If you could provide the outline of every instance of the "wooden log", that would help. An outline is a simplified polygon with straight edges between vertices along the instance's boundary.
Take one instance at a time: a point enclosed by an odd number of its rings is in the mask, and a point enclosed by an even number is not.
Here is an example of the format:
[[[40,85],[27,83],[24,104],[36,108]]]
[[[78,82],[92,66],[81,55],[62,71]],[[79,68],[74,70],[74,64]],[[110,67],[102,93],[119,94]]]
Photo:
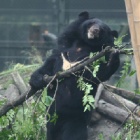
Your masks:
[[[37,92],[37,90],[33,89],[27,89],[29,90],[25,92],[27,93],[22,94],[17,98],[11,102],[12,101],[7,101],[9,102],[5,103],[5,105],[3,105],[0,109],[0,117],[4,115],[6,115],[6,114],[9,110],[14,108],[18,106],[23,104],[24,100],[25,102],[26,100]]]
[[[104,89],[104,87],[102,83],[100,84],[99,84],[95,97],[94,107],[97,108],[98,104],[98,102]]]
[[[107,85],[106,83],[105,87],[106,86],[108,91],[112,92],[121,96],[136,103],[138,103],[136,104],[140,103],[140,95],[138,94],[134,94],[136,93],[132,92],[119,88],[113,87],[115,86]]]
[[[120,108],[108,103],[107,102],[103,100],[99,100],[97,110],[98,108],[98,111],[116,120],[120,122],[124,122],[127,121],[127,122],[131,120],[135,120],[139,122],[140,122],[140,118],[134,115],[135,116],[129,115],[129,114],[128,112]]]
[[[17,86],[18,90],[19,88],[20,94],[26,93],[25,92],[27,91],[27,87],[25,83],[22,78],[18,72],[14,72],[11,74],[16,86]]]
[[[7,100],[8,101],[12,102],[18,98],[20,96],[18,88],[13,84],[10,84],[3,95],[3,98],[4,96]],[[12,93],[12,94],[11,95],[11,93]]]
[[[128,112],[133,114],[134,113],[138,116],[140,116],[140,106],[139,106],[131,101],[132,100],[128,100],[124,98],[123,97],[116,94],[120,89],[118,87],[118,89],[112,86],[103,84],[102,82],[98,87],[95,98],[95,101],[94,106],[97,108],[98,101],[101,99],[102,99],[109,103],[118,107],[127,111],[128,111]],[[128,91],[123,90],[126,94]],[[111,87],[113,88],[108,88]],[[122,92],[122,90],[120,91]]]
[[[137,115],[138,116],[140,116],[140,106],[139,106],[131,101],[121,97],[121,96],[118,95],[106,90],[103,90],[100,98],[113,105],[127,111],[128,112],[133,114],[133,113]]]

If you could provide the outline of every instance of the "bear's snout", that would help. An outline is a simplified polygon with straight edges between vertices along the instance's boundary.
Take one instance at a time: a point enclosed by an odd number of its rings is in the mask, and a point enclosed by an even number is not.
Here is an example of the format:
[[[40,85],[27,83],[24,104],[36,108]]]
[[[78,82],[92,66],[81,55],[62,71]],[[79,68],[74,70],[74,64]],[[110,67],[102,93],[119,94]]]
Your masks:
[[[97,27],[91,26],[88,30],[87,34],[88,38],[88,39],[92,39],[97,38],[99,37],[99,33],[100,31],[99,27]]]

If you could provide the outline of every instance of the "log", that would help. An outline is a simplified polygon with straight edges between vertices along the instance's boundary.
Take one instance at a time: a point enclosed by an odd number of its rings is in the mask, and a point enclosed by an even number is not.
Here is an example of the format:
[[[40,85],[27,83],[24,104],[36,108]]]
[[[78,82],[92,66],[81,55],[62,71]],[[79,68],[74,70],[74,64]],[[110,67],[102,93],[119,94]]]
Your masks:
[[[19,95],[19,90],[18,89],[14,84],[10,84],[6,90],[5,91],[3,95],[1,95],[5,98],[7,98],[5,99],[11,102],[17,98],[18,96],[19,98],[20,93]],[[11,95],[11,93],[12,93],[12,94]]]
[[[14,72],[11,74],[16,86],[17,86],[18,90],[19,88],[20,94],[26,93],[24,92],[27,91],[27,87],[25,83],[22,78],[18,72]]]
[[[98,104],[96,103],[100,100],[98,99],[102,99],[109,103],[110,103],[118,107],[130,112],[134,110],[136,108],[138,112],[140,109],[140,107],[134,103],[130,100],[128,100],[124,98],[121,96],[117,95],[118,90],[119,91],[120,90],[119,87],[117,92],[117,87],[116,89],[115,87],[112,89],[115,89],[115,92],[114,91],[109,89],[108,87],[114,87],[113,86],[108,85],[108,86],[101,83],[98,87],[98,89],[96,93],[95,99],[95,103]],[[123,90],[123,91],[127,93],[127,91]],[[96,106],[95,104],[95,108]]]
[[[139,106],[131,101],[124,98],[118,95],[106,90],[103,90],[101,95],[100,99],[102,99],[111,104],[115,105],[115,106],[127,111],[127,112],[132,113],[132,112],[138,116],[140,117],[139,114],[140,116],[140,106]]]
[[[6,115],[6,114],[9,110],[14,108],[18,106],[23,104],[24,100],[25,102],[26,100],[37,92],[37,90],[33,89],[27,89],[29,90],[25,92],[27,93],[22,94],[17,98],[11,102],[9,101],[4,105],[0,108],[0,117],[4,115]]]
[[[118,108],[125,110],[131,114],[133,114],[133,113],[137,115],[138,116],[140,116],[140,106],[139,106],[131,101],[124,98],[116,94],[116,93],[117,92],[121,89],[119,88],[118,87],[118,91],[117,91],[117,88],[114,87],[112,86],[103,84],[102,82],[98,87],[95,98],[95,102],[94,105],[96,109],[98,106],[98,101],[101,99],[105,100],[106,102],[116,106],[116,107],[120,107]],[[115,90],[116,92],[115,92],[114,91],[109,89],[108,87],[112,87],[114,88],[110,88],[113,89],[115,89]],[[128,93],[128,91],[123,90],[126,93]]]
[[[98,111],[116,120],[116,121],[123,122],[128,121],[126,122],[130,121],[135,120],[139,122],[140,122],[140,118],[134,115],[132,116],[133,115],[128,115],[130,114],[126,111],[120,108],[108,103],[107,102],[103,100],[99,100],[97,110],[98,108]]]
[[[125,98],[134,102],[138,104],[140,103],[140,95],[138,94],[134,94],[136,93],[132,92],[119,88],[113,87],[115,86],[107,85],[108,84],[105,85],[107,90],[111,92],[115,93]]]

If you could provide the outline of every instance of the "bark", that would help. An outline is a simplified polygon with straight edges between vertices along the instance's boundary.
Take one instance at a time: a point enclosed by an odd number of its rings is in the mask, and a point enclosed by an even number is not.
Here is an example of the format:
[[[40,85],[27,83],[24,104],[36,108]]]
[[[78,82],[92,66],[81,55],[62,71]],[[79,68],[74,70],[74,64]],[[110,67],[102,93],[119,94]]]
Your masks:
[[[139,116],[140,114],[140,106],[139,106],[131,101],[124,98],[118,95],[106,90],[103,90],[100,98],[105,100],[107,102],[116,106],[117,107],[121,108],[121,109],[125,110],[130,113],[132,112],[137,115]]]
[[[4,115],[6,115],[6,114],[9,110],[14,108],[18,106],[23,104],[24,100],[25,102],[26,100],[37,92],[37,90],[32,89],[28,89],[30,90],[26,91],[26,93],[22,94],[17,98],[11,102],[11,101],[6,102],[5,105],[0,108],[0,117]]]
[[[140,118],[134,115],[131,115],[126,111],[120,108],[108,103],[107,102],[103,100],[99,100],[98,107],[97,106],[98,111],[104,114],[109,116],[114,119],[120,122],[124,122],[132,120],[136,120],[136,121],[140,122]]]
[[[22,78],[18,72],[14,72],[13,74],[12,72],[12,76],[15,84],[19,90],[21,95],[22,94],[26,91],[27,91],[27,87],[25,83]]]
[[[115,86],[107,85],[106,84],[107,89],[112,92],[117,94],[125,98],[134,102],[138,104],[139,102],[140,104],[140,95],[138,94],[136,94],[132,92],[119,88],[113,87]]]

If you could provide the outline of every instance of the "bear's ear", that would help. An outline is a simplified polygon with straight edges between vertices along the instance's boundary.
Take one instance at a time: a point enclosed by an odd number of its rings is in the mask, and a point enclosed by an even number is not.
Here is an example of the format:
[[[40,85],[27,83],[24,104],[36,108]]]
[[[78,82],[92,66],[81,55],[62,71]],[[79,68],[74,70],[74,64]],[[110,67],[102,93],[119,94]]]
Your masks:
[[[86,11],[81,12],[78,16],[80,17],[78,18],[83,18],[88,19],[89,17],[89,13]]]
[[[118,32],[116,30],[112,30],[114,31],[111,31],[112,36],[116,38],[118,38]]]

